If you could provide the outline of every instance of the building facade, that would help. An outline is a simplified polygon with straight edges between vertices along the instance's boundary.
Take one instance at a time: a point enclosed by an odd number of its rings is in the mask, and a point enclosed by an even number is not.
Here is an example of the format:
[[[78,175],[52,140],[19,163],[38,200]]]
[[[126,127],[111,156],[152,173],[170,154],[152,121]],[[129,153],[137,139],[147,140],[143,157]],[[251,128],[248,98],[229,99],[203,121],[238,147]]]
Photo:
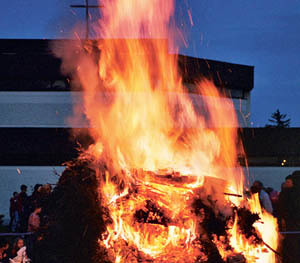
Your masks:
[[[62,74],[60,69],[61,61],[53,55],[51,48],[53,40],[34,40],[28,39],[24,40],[6,39],[0,40],[0,87],[1,91],[0,102],[0,123],[1,127],[70,127],[68,120],[72,115],[74,101],[80,102],[81,98],[81,91],[71,91],[69,83],[70,78]],[[207,78],[213,81],[215,85],[225,93],[228,98],[232,98],[238,119],[240,127],[248,127],[250,124],[250,105],[251,91],[253,88],[254,67],[197,58],[182,55],[178,55],[178,68],[182,75],[184,84],[188,89],[190,93],[194,93],[196,83],[202,79]],[[83,127],[87,127],[88,123],[83,121],[79,126]],[[66,40],[54,40],[57,42]]]

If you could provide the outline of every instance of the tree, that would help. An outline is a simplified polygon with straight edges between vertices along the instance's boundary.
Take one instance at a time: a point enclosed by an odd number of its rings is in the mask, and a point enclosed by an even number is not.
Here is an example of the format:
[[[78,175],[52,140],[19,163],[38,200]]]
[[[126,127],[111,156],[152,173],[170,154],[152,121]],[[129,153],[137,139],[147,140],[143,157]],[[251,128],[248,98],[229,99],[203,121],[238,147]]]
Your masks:
[[[273,114],[272,112],[271,119],[268,119],[269,122],[271,122],[271,124],[267,124],[266,127],[286,128],[288,128],[290,125],[290,120],[292,119],[285,119],[287,115],[285,114],[281,114],[278,108]]]

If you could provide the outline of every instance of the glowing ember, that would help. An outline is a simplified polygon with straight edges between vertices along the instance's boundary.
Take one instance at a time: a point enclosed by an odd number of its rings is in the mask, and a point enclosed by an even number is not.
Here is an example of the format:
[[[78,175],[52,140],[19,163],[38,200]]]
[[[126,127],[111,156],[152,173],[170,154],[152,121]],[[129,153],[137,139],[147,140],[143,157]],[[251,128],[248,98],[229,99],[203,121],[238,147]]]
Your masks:
[[[174,46],[172,35],[176,30],[170,30],[170,21],[174,8],[172,0],[154,0],[150,1],[132,0],[109,0],[100,2],[104,5],[101,21],[94,28],[102,39],[97,45],[97,49],[101,51],[101,59],[96,59],[92,50],[86,47],[87,53],[80,58],[80,64],[74,78],[79,80],[84,92],[84,113],[91,125],[90,133],[95,141],[84,155],[92,156],[94,168],[97,172],[99,180],[99,191],[103,205],[108,211],[106,221],[107,231],[99,240],[99,244],[106,247],[111,261],[116,262],[195,262],[207,262],[208,258],[215,254],[220,262],[275,262],[275,255],[266,246],[261,239],[273,248],[277,249],[276,222],[271,216],[261,211],[259,204],[253,199],[241,198],[233,195],[243,195],[243,173],[237,162],[237,155],[242,152],[237,146],[237,125],[233,104],[222,96],[211,82],[203,81],[197,85],[197,94],[188,94],[177,70],[177,57],[168,54],[168,43],[159,39],[169,38],[169,45]],[[248,236],[242,226],[242,221],[248,214],[242,211],[257,212],[264,224],[256,221]],[[195,100],[201,103],[203,111],[199,113]],[[211,227],[211,222],[217,222]]]

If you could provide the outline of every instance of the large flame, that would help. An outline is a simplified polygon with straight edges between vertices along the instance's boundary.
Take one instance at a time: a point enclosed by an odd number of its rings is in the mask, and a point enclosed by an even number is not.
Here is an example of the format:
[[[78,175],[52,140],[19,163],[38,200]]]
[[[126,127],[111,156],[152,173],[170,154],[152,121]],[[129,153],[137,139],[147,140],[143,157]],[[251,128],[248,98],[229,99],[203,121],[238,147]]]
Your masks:
[[[204,188],[206,194],[214,194],[218,202],[219,209],[224,210],[231,204],[239,205],[248,201],[235,197],[224,198],[223,192],[243,195],[243,173],[237,162],[237,156],[240,150],[237,146],[237,122],[233,105],[231,101],[223,97],[211,82],[204,80],[198,83],[196,94],[188,94],[177,68],[177,56],[168,54],[168,46],[176,47],[172,36],[177,32],[171,19],[174,9],[173,0],[108,0],[100,2],[105,6],[102,11],[102,17],[93,28],[103,40],[98,41],[98,49],[102,51],[99,59],[89,53],[82,57],[76,73],[84,92],[84,112],[91,125],[90,132],[95,142],[87,151],[97,160],[106,162],[106,168],[98,171],[101,182],[99,190],[102,196],[103,205],[108,208],[112,223],[107,225],[107,231],[99,242],[108,248],[111,260],[118,262],[129,262],[127,248],[131,248],[131,253],[136,255],[136,261],[140,263],[140,257],[154,259],[158,262],[194,262],[201,256],[195,239],[199,234],[197,230],[201,220],[192,213],[192,199],[199,194],[199,189]],[[236,252],[243,253],[249,262],[275,262],[272,253],[262,253],[266,248],[262,245],[254,245],[239,233],[238,225],[233,222],[228,234],[231,238],[231,245]],[[261,213],[264,227],[256,226],[263,237],[274,234],[276,223],[265,213]],[[134,221],[134,215],[145,213],[146,207],[148,211],[146,222]],[[268,240],[269,245],[276,249],[277,240]],[[220,254],[225,258],[226,254],[219,243]],[[271,227],[265,234],[266,226]],[[168,42],[161,39],[168,38]],[[254,207],[250,202],[249,206]]]
[[[230,242],[235,252],[241,253],[244,255],[248,262],[264,263],[265,262],[276,262],[276,257],[275,253],[269,253],[271,248],[276,250],[278,242],[277,227],[277,223],[275,218],[270,214],[261,208],[259,200],[258,194],[254,194],[248,201],[249,208],[251,212],[259,215],[260,220],[253,225],[260,235],[265,245],[260,245],[255,244],[254,240],[246,239],[240,231],[237,221],[237,217],[236,215],[234,221],[228,231],[228,235],[230,236]],[[223,251],[222,253],[224,257],[229,256]]]

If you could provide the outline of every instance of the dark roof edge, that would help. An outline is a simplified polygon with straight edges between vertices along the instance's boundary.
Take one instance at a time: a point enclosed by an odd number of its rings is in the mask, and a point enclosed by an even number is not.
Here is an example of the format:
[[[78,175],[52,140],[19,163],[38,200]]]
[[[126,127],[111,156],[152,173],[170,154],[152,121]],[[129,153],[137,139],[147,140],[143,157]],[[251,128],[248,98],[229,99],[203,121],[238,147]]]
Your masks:
[[[253,69],[256,67],[252,65],[247,65],[243,64],[235,63],[219,60],[208,59],[201,57],[195,57],[183,54],[178,54],[178,58],[180,56],[190,59],[195,59],[204,60],[208,62],[215,63],[223,63],[229,65],[243,67],[248,67],[252,69]],[[176,55],[175,53],[174,55]]]

